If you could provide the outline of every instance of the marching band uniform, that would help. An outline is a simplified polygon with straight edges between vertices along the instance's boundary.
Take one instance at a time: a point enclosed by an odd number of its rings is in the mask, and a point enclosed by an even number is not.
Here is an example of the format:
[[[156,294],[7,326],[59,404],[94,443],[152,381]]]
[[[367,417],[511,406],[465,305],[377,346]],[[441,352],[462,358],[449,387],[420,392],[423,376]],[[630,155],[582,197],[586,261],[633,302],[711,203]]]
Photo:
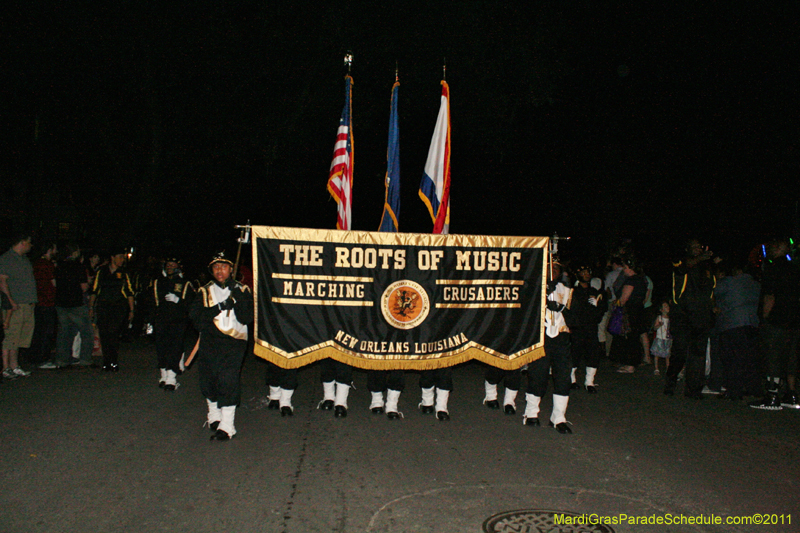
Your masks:
[[[418,406],[423,414],[429,414],[435,411],[438,419],[442,421],[446,421],[450,420],[448,405],[449,395],[453,388],[452,375],[452,367],[448,367],[439,369],[422,371],[419,383],[421,390],[422,401]]]
[[[334,416],[338,418],[347,416],[347,401],[352,381],[352,367],[332,359],[324,359],[322,363],[321,375],[320,376],[323,387],[324,398],[318,405],[318,409],[327,410],[334,409]]]
[[[571,387],[574,390],[580,389],[576,379],[576,371],[582,359],[586,365],[584,385],[587,391],[593,394],[597,392],[594,380],[600,360],[600,346],[597,331],[605,311],[604,306],[600,305],[603,300],[603,292],[591,286],[589,280],[591,276],[591,269],[587,267],[579,267],[576,271],[580,278],[573,289],[571,311],[571,324],[570,331],[572,344],[571,349],[572,360]],[[589,272],[588,276],[581,277],[584,272]]]
[[[505,414],[512,415],[516,413],[516,399],[521,383],[521,370],[516,370],[508,371],[494,367],[488,367],[485,372],[485,396],[483,402],[489,409],[499,409],[500,405],[498,399],[498,391],[497,387],[501,380],[505,382],[505,390],[503,404]]]
[[[547,307],[545,313],[545,356],[530,364],[528,372],[528,387],[526,395],[526,409],[522,420],[525,425],[539,426],[539,404],[547,389],[547,382],[551,372],[554,384],[553,407],[549,425],[556,428],[559,433],[572,433],[566,421],[565,415],[568,403],[571,382],[570,377],[571,364],[570,351],[571,344],[570,333],[564,315],[569,313],[573,291],[560,280],[560,266],[554,263],[553,268],[554,280],[547,283]]]
[[[292,397],[298,385],[297,369],[284,369],[270,362],[267,362],[266,383],[269,389],[268,400],[269,398],[268,409],[274,410],[280,409],[281,416],[293,416],[293,406],[291,402]]]
[[[390,420],[400,419],[403,416],[398,407],[399,398],[405,387],[405,372],[402,370],[378,371],[373,370],[367,373],[367,387],[371,394],[371,403],[370,408],[373,414],[381,414],[385,412]],[[386,399],[384,402],[384,393],[386,393]]]
[[[188,306],[195,292],[191,283],[183,279],[183,274],[180,269],[180,263],[176,258],[165,259],[165,265],[161,276],[153,281],[153,294],[155,305],[154,332],[160,375],[159,386],[168,391],[175,391],[179,385],[175,377],[181,373],[181,359],[183,355],[188,326]]]
[[[92,286],[92,293],[90,297],[90,312],[94,315],[101,341],[103,357],[103,370],[114,372],[119,370],[118,357],[120,338],[124,331],[126,326],[133,319],[134,305],[134,292],[128,275],[123,267],[126,256],[125,252],[121,251],[111,256],[111,262],[97,271]]]
[[[247,286],[235,281],[231,276],[233,264],[223,252],[216,255],[209,265],[215,279],[199,289],[197,297],[190,305],[190,318],[200,333],[199,348],[197,353],[201,391],[208,405],[208,415],[207,422],[214,433],[212,440],[228,440],[236,434],[234,423],[236,407],[239,403],[241,394],[240,373],[246,350],[248,335],[247,324],[254,319],[254,306],[252,294]]]

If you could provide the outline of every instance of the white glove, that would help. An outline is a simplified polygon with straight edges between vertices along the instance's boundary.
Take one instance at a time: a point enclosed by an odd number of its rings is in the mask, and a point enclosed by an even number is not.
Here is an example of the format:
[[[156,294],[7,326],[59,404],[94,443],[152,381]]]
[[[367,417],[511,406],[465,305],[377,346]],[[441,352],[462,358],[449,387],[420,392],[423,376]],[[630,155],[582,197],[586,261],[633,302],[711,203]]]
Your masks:
[[[165,297],[165,300],[172,303],[177,303],[180,301],[180,297],[172,293],[168,293]]]
[[[589,297],[588,301],[592,306],[597,307],[598,303],[598,299],[595,297]]]

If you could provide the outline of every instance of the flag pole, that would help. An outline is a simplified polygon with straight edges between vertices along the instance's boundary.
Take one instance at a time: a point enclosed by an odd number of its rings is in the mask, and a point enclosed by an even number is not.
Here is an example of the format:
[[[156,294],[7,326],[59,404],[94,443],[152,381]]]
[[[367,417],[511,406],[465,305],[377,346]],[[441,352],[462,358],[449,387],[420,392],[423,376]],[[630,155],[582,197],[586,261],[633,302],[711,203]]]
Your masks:
[[[351,73],[351,69],[353,60],[353,56],[352,51],[348,50],[344,57],[344,63],[346,67],[347,65],[347,72],[349,76]]]

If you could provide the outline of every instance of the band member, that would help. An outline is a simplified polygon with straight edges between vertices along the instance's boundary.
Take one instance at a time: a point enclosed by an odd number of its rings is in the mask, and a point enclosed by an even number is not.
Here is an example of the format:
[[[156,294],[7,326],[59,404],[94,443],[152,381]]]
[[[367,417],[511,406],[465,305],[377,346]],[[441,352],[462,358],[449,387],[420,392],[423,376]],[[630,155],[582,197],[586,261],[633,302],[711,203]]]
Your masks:
[[[390,420],[394,420],[404,417],[398,408],[399,397],[405,386],[405,374],[403,370],[382,371],[374,370],[367,373],[367,387],[371,394],[371,400],[370,409],[373,414],[382,414],[386,412],[387,416]],[[387,396],[384,402],[384,392]]]
[[[293,416],[293,406],[291,402],[292,397],[298,385],[297,369],[284,369],[270,362],[267,362],[266,383],[269,389],[268,400],[268,409],[273,410],[280,409],[281,417]]]
[[[520,387],[521,379],[521,370],[516,370],[508,371],[494,367],[488,367],[485,372],[485,396],[483,402],[489,409],[499,409],[500,405],[498,399],[498,384],[504,380],[505,388],[503,404],[505,414],[512,415],[516,413],[516,398]]]
[[[167,258],[160,276],[153,281],[153,294],[155,305],[154,331],[158,362],[158,367],[160,371],[159,386],[168,391],[175,391],[179,385],[175,377],[181,373],[181,359],[183,355],[188,326],[188,306],[195,292],[191,283],[183,279],[180,261],[176,258]]]
[[[103,354],[103,370],[114,372],[119,371],[118,356],[120,337],[125,331],[126,326],[131,323],[134,315],[134,293],[130,279],[124,268],[127,257],[126,251],[121,250],[110,256],[110,262],[98,270],[95,276],[89,303],[89,308],[90,317],[95,320],[98,328]]]
[[[334,416],[338,418],[347,416],[347,401],[352,381],[352,367],[332,359],[324,359],[322,363],[321,375],[320,376],[323,387],[324,398],[318,405],[318,409],[327,410],[334,409]]]
[[[574,391],[580,388],[575,375],[581,360],[586,364],[584,385],[588,393],[596,393],[597,389],[594,380],[600,360],[600,346],[597,332],[606,308],[601,304],[604,300],[603,292],[591,286],[592,274],[590,266],[581,266],[576,269],[578,279],[573,291],[572,299],[570,329],[572,344],[571,348],[572,360],[571,387]]]
[[[449,421],[450,417],[448,409],[448,405],[449,395],[453,388],[452,375],[452,367],[422,371],[419,384],[420,384],[422,400],[418,406],[423,414],[431,414],[435,410],[437,418],[442,421]]]
[[[190,306],[190,317],[200,334],[197,356],[201,391],[206,400],[208,408],[207,423],[213,432],[212,440],[228,440],[236,434],[234,423],[236,407],[240,402],[241,391],[240,374],[248,339],[248,323],[252,322],[254,315],[253,297],[250,288],[232,279],[233,263],[223,251],[214,256],[209,265],[213,280],[198,290],[198,294]]]
[[[553,257],[547,289],[547,304],[545,314],[545,356],[531,363],[528,370],[528,387],[526,395],[526,409],[523,418],[523,425],[539,426],[540,422],[538,418],[540,402],[547,390],[547,383],[551,373],[554,385],[553,406],[549,425],[562,434],[573,433],[567,423],[565,416],[569,398],[571,361],[570,354],[570,332],[565,319],[565,314],[569,314],[572,292],[561,280],[562,266]]]

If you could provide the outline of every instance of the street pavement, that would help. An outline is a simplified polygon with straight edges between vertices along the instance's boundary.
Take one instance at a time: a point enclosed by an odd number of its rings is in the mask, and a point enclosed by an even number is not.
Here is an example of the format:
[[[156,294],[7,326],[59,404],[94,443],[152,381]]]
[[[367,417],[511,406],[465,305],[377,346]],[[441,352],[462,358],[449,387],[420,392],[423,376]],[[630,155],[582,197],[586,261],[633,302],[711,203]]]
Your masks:
[[[574,433],[566,436],[546,427],[551,401],[543,401],[542,427],[523,426],[524,394],[517,400],[518,414],[511,417],[483,406],[483,366],[473,362],[456,368],[448,423],[419,412],[418,374],[410,373],[399,406],[405,417],[394,422],[370,412],[365,372],[356,371],[346,419],[315,408],[322,396],[317,365],[301,370],[293,418],[267,408],[263,362],[250,355],[243,368],[243,398],[235,420],[238,433],[230,442],[210,441],[196,367],[182,375],[177,392],[158,389],[154,346],[144,338],[122,346],[119,374],[92,369],[36,370],[31,375],[1,384],[0,533],[205,532],[301,533],[320,532],[420,532],[479,533],[484,531],[741,532],[800,532],[800,439],[800,411],[764,412],[711,396],[700,401],[662,395],[662,378],[653,375],[652,366],[641,366],[635,374],[619,374],[605,361],[598,374],[599,395],[573,390],[567,415]],[[609,522],[604,528],[597,525],[552,525],[560,513]],[[689,520],[709,521],[719,517],[720,525],[694,525]],[[673,524],[633,524],[630,520],[667,521]],[[774,525],[750,525],[752,521],[777,521]]]

